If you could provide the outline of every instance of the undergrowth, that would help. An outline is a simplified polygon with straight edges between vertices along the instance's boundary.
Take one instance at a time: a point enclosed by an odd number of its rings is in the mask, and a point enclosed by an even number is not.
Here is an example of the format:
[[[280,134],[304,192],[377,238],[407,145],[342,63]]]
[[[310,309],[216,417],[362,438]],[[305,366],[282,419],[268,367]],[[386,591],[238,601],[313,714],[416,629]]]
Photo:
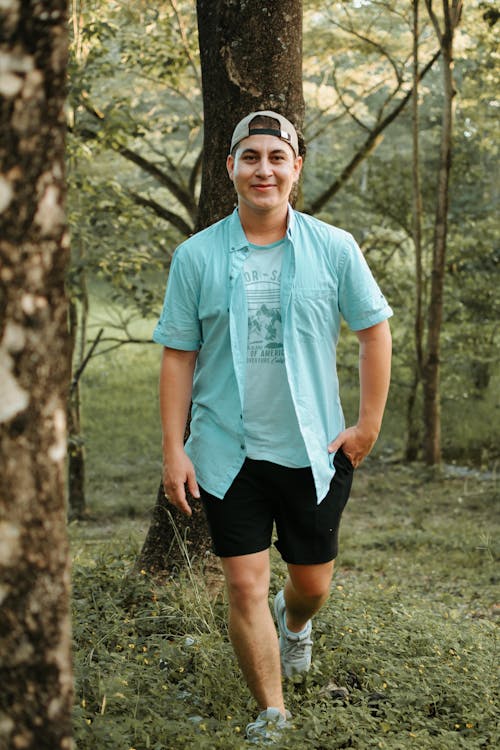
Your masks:
[[[432,478],[400,466],[390,470],[370,462],[358,475],[355,489],[344,518],[340,557],[330,600],[314,621],[315,655],[311,671],[303,682],[285,682],[286,702],[293,715],[292,729],[276,747],[289,750],[357,748],[444,750],[492,748],[498,747],[498,659],[495,628],[496,594],[495,551],[493,546],[495,481],[468,483],[454,479]],[[71,525],[74,559],[74,627],[76,684],[75,733],[78,750],[205,750],[245,748],[244,725],[256,716],[256,708],[242,680],[227,638],[224,596],[211,597],[201,576],[187,566],[180,578],[160,584],[132,571],[144,527],[132,521],[99,534],[95,521]],[[285,573],[276,553],[272,552],[272,594],[282,586]]]
[[[401,407],[389,404],[387,420],[373,459],[368,459],[356,473],[353,491],[342,521],[340,552],[330,600],[314,620],[314,662],[305,682],[285,682],[286,703],[293,716],[293,728],[276,747],[280,750],[338,750],[342,748],[396,750],[477,750],[500,747],[498,728],[498,659],[495,621],[498,614],[498,489],[494,471],[484,474],[464,467],[463,477],[436,473],[422,467],[383,462],[400,454],[393,437],[401,434]],[[245,748],[244,728],[258,711],[243,682],[228,640],[224,596],[212,597],[201,575],[187,565],[180,578],[160,584],[132,571],[146,531],[160,476],[160,435],[157,405],[158,349],[148,345],[124,348],[90,361],[82,384],[84,440],[87,452],[88,520],[72,523],[75,693],[74,727],[77,750],[235,750]],[[284,567],[273,550],[271,595],[284,585]],[[154,322],[143,323],[142,337],[149,336]],[[453,441],[462,440],[460,428],[453,433]]]

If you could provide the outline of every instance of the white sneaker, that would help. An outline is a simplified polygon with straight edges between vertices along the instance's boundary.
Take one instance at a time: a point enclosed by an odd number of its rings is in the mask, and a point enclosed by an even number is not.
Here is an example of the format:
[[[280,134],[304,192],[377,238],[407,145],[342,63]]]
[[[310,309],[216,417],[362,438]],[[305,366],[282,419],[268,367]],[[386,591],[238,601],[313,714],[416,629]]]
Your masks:
[[[256,744],[271,744],[280,739],[282,730],[289,726],[288,721],[292,716],[287,710],[285,717],[278,708],[269,707],[260,713],[255,721],[248,724],[246,728],[246,736],[249,742]]]
[[[309,670],[311,665],[312,649],[313,642],[311,638],[312,624],[309,619],[304,629],[299,633],[294,633],[288,630],[286,623],[286,607],[283,589],[277,593],[274,602],[274,611],[278,626],[282,669],[284,675],[288,678],[305,673]]]

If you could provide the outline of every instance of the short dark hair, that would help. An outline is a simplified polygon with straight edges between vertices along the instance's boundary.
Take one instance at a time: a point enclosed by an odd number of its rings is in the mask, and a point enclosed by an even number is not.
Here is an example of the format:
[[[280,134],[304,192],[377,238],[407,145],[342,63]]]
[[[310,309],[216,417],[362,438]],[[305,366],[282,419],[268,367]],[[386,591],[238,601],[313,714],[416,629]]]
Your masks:
[[[251,128],[259,128],[280,129],[280,123],[275,119],[269,116],[265,115],[258,115],[251,120],[250,124],[249,124]]]

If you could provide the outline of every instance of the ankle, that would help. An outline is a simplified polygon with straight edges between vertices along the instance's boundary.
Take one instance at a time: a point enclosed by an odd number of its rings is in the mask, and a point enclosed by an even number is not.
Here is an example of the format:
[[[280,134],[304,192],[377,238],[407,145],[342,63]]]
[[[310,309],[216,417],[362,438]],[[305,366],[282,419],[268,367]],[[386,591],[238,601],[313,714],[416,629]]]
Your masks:
[[[283,717],[283,718],[287,719],[290,715],[285,706],[283,702],[276,702],[278,703],[273,703],[269,705],[259,707],[259,712],[265,711],[269,709],[275,709],[279,711]]]
[[[301,634],[306,632],[308,624],[307,620],[306,623],[302,625],[297,627],[298,626],[291,627],[287,620],[286,625],[286,627],[288,632],[294,635],[301,635]]]
[[[285,611],[285,625],[288,632],[294,635],[300,635],[307,632],[309,626],[310,618],[306,619],[304,622],[298,623],[295,621],[290,622],[287,614]]]

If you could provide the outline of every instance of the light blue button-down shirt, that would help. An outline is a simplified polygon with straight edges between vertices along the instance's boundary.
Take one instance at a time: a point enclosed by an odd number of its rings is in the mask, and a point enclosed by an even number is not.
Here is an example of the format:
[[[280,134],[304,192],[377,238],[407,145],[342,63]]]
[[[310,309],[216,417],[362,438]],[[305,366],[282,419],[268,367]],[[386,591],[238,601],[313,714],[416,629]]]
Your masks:
[[[248,319],[243,267],[248,251],[248,242],[236,209],[231,215],[185,241],[177,248],[172,261],[163,309],[153,335],[154,341],[170,348],[198,352],[193,384],[191,424],[186,450],[194,465],[198,482],[209,493],[222,498],[238,473],[246,456],[243,416],[248,330]],[[393,314],[378,286],[358,246],[350,234],[290,208],[287,231],[289,243],[283,260],[281,282],[281,309],[286,370],[297,418],[313,473],[319,503],[327,493],[335,470],[326,446],[345,428],[336,369],[336,349],[342,316],[352,330],[362,330],[381,322]],[[263,394],[263,398],[271,398],[273,394]]]

